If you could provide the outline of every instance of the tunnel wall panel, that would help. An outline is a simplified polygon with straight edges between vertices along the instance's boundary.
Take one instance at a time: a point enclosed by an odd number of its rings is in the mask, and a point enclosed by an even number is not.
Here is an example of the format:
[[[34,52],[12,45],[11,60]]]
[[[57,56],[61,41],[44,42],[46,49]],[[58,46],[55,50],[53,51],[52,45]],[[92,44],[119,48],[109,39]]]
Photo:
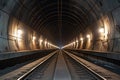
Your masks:
[[[7,39],[8,41],[7,35],[8,21],[9,17],[8,14],[4,13],[5,12],[0,11],[0,52],[5,52],[9,50],[8,43],[8,42]]]
[[[114,40],[113,47],[113,51],[118,52],[120,52],[120,8],[116,8],[118,9],[115,9],[112,13],[113,16],[115,29],[114,30]]]
[[[108,40],[110,40],[110,32],[109,34],[110,30],[110,23],[109,19],[107,15],[106,15],[102,17],[95,23],[97,23],[96,28],[95,32],[96,31],[97,32],[92,33],[97,35],[94,37],[95,42],[93,46],[94,46],[94,50],[103,51],[108,51]],[[103,28],[104,28],[104,32],[103,33],[99,32],[99,28],[100,29]],[[112,34],[111,33],[111,35],[112,35]]]
[[[120,1],[118,0],[102,0],[103,2],[102,1],[103,6],[102,4],[102,9],[104,12],[108,12],[112,10],[113,10],[120,5]]]
[[[14,47],[11,49],[19,50],[17,51],[24,50],[30,50],[33,49],[31,50],[38,49],[39,49],[39,46],[38,48],[36,44],[38,40],[33,40],[34,35],[36,37],[37,37],[36,33],[26,25],[19,21],[15,18],[12,18],[10,21],[9,31],[9,35],[11,35],[8,37],[14,41],[10,41],[9,39],[9,43],[11,47]],[[18,30],[21,30],[22,32],[23,33],[19,36],[18,37],[19,33],[18,35]],[[12,45],[15,44],[14,46]]]
[[[20,30],[22,31],[22,35],[21,33],[20,38],[18,37],[20,39],[15,39],[19,42],[17,42],[19,47],[19,50],[27,50],[28,48],[27,44],[26,44],[28,39],[27,36],[28,32],[27,34],[27,30],[30,30],[26,28],[28,27],[23,23],[20,21],[19,22],[17,26],[17,30]],[[15,32],[17,33],[18,31]],[[18,33],[18,35],[19,35],[19,34]]]
[[[10,51],[18,51],[19,49],[19,47],[16,39],[18,38],[14,35],[16,35],[15,30],[16,32],[17,28],[16,26],[18,25],[18,20],[13,18],[12,17],[9,21],[9,31],[8,32],[9,36],[8,36],[10,40],[9,41]]]
[[[14,4],[15,5],[17,0],[1,0],[2,3],[0,5],[2,4],[3,7],[0,9],[8,14],[10,14],[13,8],[14,8]]]

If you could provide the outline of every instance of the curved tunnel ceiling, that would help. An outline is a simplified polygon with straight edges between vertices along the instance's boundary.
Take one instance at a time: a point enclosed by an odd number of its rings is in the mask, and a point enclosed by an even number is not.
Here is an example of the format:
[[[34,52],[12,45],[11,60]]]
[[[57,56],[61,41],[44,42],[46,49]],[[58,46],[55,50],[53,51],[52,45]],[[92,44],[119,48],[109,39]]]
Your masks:
[[[66,44],[76,36],[77,36],[82,32],[94,21],[98,19],[101,15],[100,5],[99,2],[101,0],[21,0],[16,0],[16,2],[18,2],[14,8],[11,14],[15,16],[20,20],[31,27],[33,29],[42,35],[46,37],[53,42],[58,45],[62,45]]]

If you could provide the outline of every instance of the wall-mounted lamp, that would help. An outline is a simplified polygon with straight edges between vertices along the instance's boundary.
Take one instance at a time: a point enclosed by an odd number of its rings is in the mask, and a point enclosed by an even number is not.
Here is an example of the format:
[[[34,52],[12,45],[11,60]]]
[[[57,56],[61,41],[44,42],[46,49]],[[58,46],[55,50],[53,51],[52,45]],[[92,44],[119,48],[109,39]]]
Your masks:
[[[42,38],[41,40],[40,38],[40,42],[43,42]]]
[[[99,31],[100,33],[104,33],[104,28],[100,28]]]
[[[45,41],[45,44],[47,44],[47,41]]]
[[[86,37],[89,38],[90,38],[90,35],[88,33]]]
[[[37,39],[35,38],[37,37],[33,36],[33,40]]]
[[[75,44],[75,42],[72,43]]]
[[[20,29],[18,29],[17,33],[17,37],[20,38],[21,38],[21,37],[23,33],[24,32]]]
[[[48,46],[50,44],[48,41]]]
[[[78,40],[76,40],[76,43],[78,43]]]
[[[23,33],[21,29],[18,29],[17,33],[21,35]]]
[[[80,38],[81,41],[83,41],[83,38]]]

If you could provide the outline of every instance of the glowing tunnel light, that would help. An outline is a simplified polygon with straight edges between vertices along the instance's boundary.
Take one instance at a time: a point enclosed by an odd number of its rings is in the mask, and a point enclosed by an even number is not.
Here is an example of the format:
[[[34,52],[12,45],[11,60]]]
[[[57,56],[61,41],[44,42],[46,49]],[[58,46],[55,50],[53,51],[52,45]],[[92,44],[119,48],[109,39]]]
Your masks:
[[[78,43],[78,40],[76,40],[76,43]]]
[[[80,38],[81,41],[83,41],[83,38]]]
[[[17,31],[18,35],[21,35],[23,33],[21,29],[17,29],[19,30]]]
[[[48,46],[50,44],[48,41]]]
[[[90,35],[88,33],[86,37],[89,38],[90,38]]]
[[[22,37],[23,31],[20,29],[18,29],[17,33],[17,37],[20,38]]]
[[[100,33],[104,33],[104,28],[100,28],[99,31]]]
[[[45,41],[45,46],[47,43],[47,41]]]
[[[33,40],[37,39],[35,38],[37,37],[33,36]]]
[[[42,38],[41,40],[40,38],[40,42],[43,42]]]

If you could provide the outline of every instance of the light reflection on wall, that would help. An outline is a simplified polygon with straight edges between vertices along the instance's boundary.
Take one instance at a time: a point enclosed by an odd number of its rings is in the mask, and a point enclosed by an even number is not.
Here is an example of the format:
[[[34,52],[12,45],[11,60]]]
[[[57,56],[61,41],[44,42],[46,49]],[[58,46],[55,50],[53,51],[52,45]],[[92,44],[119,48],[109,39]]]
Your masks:
[[[11,39],[11,41],[9,41],[9,45],[11,46],[10,49],[12,51],[16,51],[29,50],[42,49],[40,50],[51,48],[59,48],[57,46],[52,44],[50,46],[50,43],[48,44],[49,41],[47,39],[47,42],[45,42],[43,41],[47,38],[44,39],[44,38],[40,36],[39,38],[38,35],[41,35],[37,33],[28,26],[27,26],[21,22],[19,21],[15,18],[12,20],[11,19],[9,30],[9,36],[10,34],[9,39]]]

